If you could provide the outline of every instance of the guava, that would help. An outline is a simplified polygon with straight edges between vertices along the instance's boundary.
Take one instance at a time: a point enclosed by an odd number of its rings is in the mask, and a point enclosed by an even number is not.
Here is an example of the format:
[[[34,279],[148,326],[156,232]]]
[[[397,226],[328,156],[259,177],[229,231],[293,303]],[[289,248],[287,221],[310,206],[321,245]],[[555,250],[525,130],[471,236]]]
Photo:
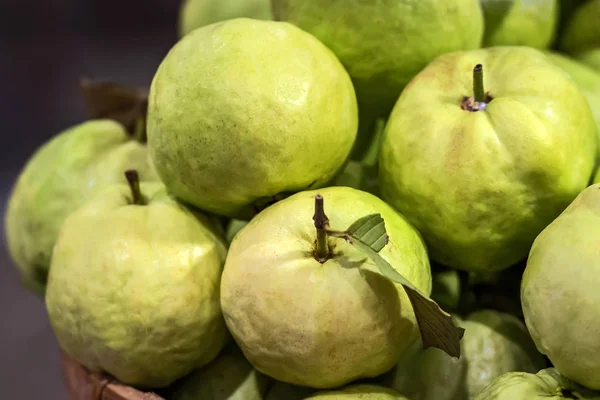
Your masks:
[[[178,28],[179,37],[183,37],[190,32],[198,28],[214,23],[237,18],[248,18],[262,20],[271,20],[272,16],[270,0],[184,0],[181,4],[179,13]]]
[[[455,312],[458,308],[462,289],[457,271],[453,270],[432,273],[432,289],[431,298],[438,303],[442,309],[448,312]]]
[[[483,43],[485,47],[513,45],[518,46],[527,46],[541,49],[548,48],[554,39],[558,21],[559,8],[558,0],[480,0],[484,16],[485,28]]]
[[[258,214],[234,239],[229,249],[221,283],[221,304],[227,326],[246,357],[256,369],[280,381],[320,389],[336,388],[360,378],[375,377],[391,369],[400,357],[421,337],[411,304],[403,288],[384,277],[370,258],[345,240],[327,237],[324,259],[318,256],[317,235],[312,217],[316,210],[315,198],[318,193],[322,196],[331,229],[347,229],[355,220],[377,212],[384,220],[390,242],[378,253],[395,269],[426,295],[431,294],[431,273],[426,249],[418,232],[399,214],[384,202],[371,194],[347,187],[329,187],[316,191],[300,192],[276,203]]]
[[[583,190],[561,215],[542,231],[533,244],[528,259],[521,285],[521,299],[526,325],[540,352],[546,354],[558,371],[568,378],[592,389],[600,389],[600,306],[600,256],[597,249],[597,238],[600,233],[600,184],[594,184]]]
[[[592,183],[599,183],[600,181],[600,168],[598,169],[597,169],[595,173],[593,178]]]
[[[172,396],[170,400],[263,400],[271,383],[269,378],[255,370],[245,358],[237,346],[233,344],[226,347],[215,360],[205,367],[191,374],[183,383]]]
[[[575,384],[562,376],[553,368],[548,368],[540,371],[536,374],[520,372],[513,372],[505,374],[498,378],[481,392],[474,400],[548,400],[581,399],[596,400],[600,399],[600,395],[592,392]]]
[[[525,258],[534,239],[577,195],[590,181],[597,151],[597,129],[587,100],[571,79],[541,51],[525,47],[501,47],[446,54],[439,57],[415,77],[401,95],[387,123],[380,152],[379,167],[381,197],[404,215],[424,237],[433,260],[447,266],[468,271],[504,269]]]
[[[600,21],[600,0],[590,0],[583,3],[577,7],[566,23],[562,35],[560,44],[562,50],[572,55],[581,61],[590,65],[600,70],[600,24],[597,23]]]
[[[313,36],[288,23],[240,18],[214,24],[196,30],[179,41],[161,63],[151,85],[148,115],[148,142],[151,155],[159,175],[174,195],[199,208],[224,216],[248,218],[267,205],[294,192],[323,186],[341,170],[351,150],[357,131],[357,103],[351,80],[336,56]]]
[[[347,387],[331,391],[326,391],[318,392],[306,398],[308,400],[352,400],[356,399],[373,400],[410,400],[407,398],[391,389],[380,386],[367,384],[355,384]]]
[[[453,358],[437,348],[429,348],[424,350],[420,347],[415,347],[412,353],[407,353],[396,366],[391,386],[398,391],[407,395],[413,400],[463,400],[472,399],[485,387],[502,374],[515,371],[536,372],[545,366],[545,361],[541,354],[537,352],[524,324],[514,316],[490,310],[483,310],[472,313],[464,320],[454,316],[460,326],[466,330],[461,342],[461,359]]]
[[[589,104],[594,116],[599,135],[600,133],[600,70],[597,71],[587,65],[580,62],[566,55],[555,52],[549,52],[548,56],[570,76],[582,92]]]
[[[142,180],[148,181],[159,180],[151,164],[145,145],[133,139],[122,125],[110,119],[99,119],[81,123],[60,133],[39,148],[30,158],[21,172],[13,188],[9,199],[5,217],[5,230],[8,249],[21,274],[24,284],[40,293],[44,292],[54,244],[61,226],[68,215],[80,206],[95,193],[110,184],[124,180],[123,171],[129,168],[137,169]]]
[[[132,182],[131,186],[116,184],[106,188],[69,216],[62,227],[54,249],[46,296],[46,305],[51,325],[62,349],[89,370],[110,374],[123,383],[141,388],[162,388],[214,359],[229,338],[219,305],[219,284],[226,253],[226,245],[205,216],[180,204],[170,196],[162,183],[138,183]]]
[[[290,22],[313,34],[336,54],[352,77],[361,111],[361,133],[372,134],[371,123],[378,117],[387,117],[402,90],[415,75],[437,56],[454,51],[480,48],[484,29],[482,12],[478,0],[457,0],[449,1],[427,0],[414,1],[404,0],[385,0],[375,1],[353,0],[340,1],[332,0],[272,0],[274,19]],[[366,120],[369,126],[362,126]]]

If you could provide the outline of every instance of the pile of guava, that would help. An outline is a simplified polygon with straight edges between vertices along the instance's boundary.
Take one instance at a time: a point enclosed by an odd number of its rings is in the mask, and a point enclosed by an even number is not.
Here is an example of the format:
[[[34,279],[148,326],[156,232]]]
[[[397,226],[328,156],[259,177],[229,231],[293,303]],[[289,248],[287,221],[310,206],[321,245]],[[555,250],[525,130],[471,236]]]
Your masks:
[[[161,62],[147,89],[112,82],[81,80],[82,98],[89,111],[88,118],[56,135],[30,157],[15,182],[5,214],[6,243],[24,285],[45,299],[48,317],[62,351],[91,373],[171,400],[489,400],[600,399],[600,1],[516,0],[346,0],[188,0],[181,2],[177,40]]]

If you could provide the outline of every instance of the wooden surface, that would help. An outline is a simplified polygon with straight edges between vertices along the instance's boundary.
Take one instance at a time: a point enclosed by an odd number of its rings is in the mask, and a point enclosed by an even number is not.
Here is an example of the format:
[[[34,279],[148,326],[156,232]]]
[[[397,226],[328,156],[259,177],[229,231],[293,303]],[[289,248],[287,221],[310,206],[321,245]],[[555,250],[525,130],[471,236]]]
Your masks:
[[[94,373],[89,371],[73,360],[62,351],[61,355],[63,371],[67,390],[72,400],[165,400],[164,398],[153,393],[147,392],[142,392],[131,387],[123,385],[117,382],[112,378]]]

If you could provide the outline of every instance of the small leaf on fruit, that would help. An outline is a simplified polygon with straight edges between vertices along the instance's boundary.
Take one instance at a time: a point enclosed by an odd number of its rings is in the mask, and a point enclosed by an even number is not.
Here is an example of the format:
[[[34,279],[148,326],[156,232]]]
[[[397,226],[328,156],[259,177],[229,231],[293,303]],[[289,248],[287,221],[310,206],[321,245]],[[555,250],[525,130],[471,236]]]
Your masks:
[[[460,358],[460,341],[464,334],[464,329],[456,326],[453,321],[451,315],[442,310],[437,303],[422,293],[409,281],[398,272],[378,253],[387,243],[388,239],[383,218],[378,214],[374,214],[361,218],[353,223],[343,235],[339,234],[334,236],[345,238],[350,243],[355,246],[375,262],[382,275],[392,281],[402,285],[411,302],[419,328],[424,348],[437,347],[451,356]]]
[[[148,90],[131,87],[117,83],[104,81],[93,81],[85,77],[80,80],[80,86],[90,119],[106,118],[112,119],[122,124],[130,133],[145,139],[145,119],[147,111],[148,97]]]
[[[377,253],[388,243],[388,236],[385,227],[384,221],[380,214],[372,214],[361,218],[353,223],[347,230],[346,232],[350,237],[363,243]]]

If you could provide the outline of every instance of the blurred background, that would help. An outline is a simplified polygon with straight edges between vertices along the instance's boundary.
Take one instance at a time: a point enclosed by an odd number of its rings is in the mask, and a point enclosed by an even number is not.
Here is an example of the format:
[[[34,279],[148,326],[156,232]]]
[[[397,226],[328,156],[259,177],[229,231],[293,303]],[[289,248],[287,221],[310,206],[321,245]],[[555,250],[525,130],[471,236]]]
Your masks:
[[[139,86],[148,86],[160,62],[177,39],[176,28],[179,0],[53,0],[49,1],[1,0],[0,5],[0,177],[0,204],[3,214],[10,189],[27,159],[41,144],[60,131],[85,119],[86,115],[77,81],[81,75]],[[16,270],[9,259],[1,236],[0,245],[0,399],[46,400],[67,399],[60,363],[58,348],[47,319],[43,299],[21,288]]]

